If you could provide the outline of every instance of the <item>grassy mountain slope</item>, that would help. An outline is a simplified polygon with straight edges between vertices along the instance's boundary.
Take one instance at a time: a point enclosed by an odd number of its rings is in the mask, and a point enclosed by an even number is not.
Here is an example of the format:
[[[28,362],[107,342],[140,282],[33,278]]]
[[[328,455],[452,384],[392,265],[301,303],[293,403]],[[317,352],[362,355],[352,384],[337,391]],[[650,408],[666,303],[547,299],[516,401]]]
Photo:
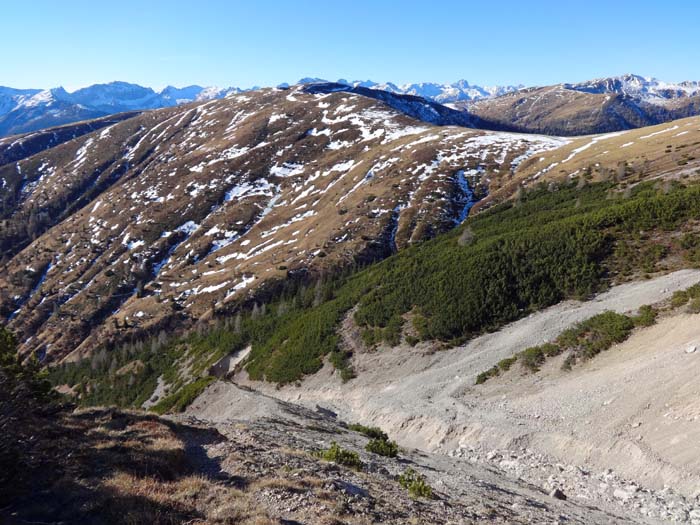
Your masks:
[[[440,127],[412,119],[382,102],[350,92],[310,93],[297,87],[291,90],[266,89],[204,103],[147,112],[0,166],[0,197],[3,207],[0,247],[4,258],[0,271],[0,311],[24,342],[22,350],[55,359],[87,353],[105,341],[138,338],[191,325],[195,320],[232,309],[262,284],[308,273],[316,276],[336,268],[382,259],[400,248],[448,230],[464,217],[475,194],[483,194],[494,181],[509,179],[522,159],[562,144],[562,140],[545,137],[486,132],[450,126]],[[407,97],[401,103],[411,105],[416,97]]]
[[[555,150],[531,157],[519,165],[514,177],[500,187],[492,185],[488,197],[475,204],[473,212],[495,203],[509,198],[520,188],[538,184],[543,181],[554,181],[559,182],[575,179],[581,181],[603,181],[616,182],[627,185],[647,180],[675,180],[696,178],[700,167],[700,116],[685,119],[640,129],[574,138],[570,142]]]
[[[139,405],[153,393],[158,379],[172,386],[165,408],[184,404],[198,392],[183,390],[183,385],[195,380],[197,391],[203,389],[208,366],[221,356],[253,345],[245,367],[252,378],[288,384],[320,369],[327,357],[347,380],[352,378],[352,350],[340,344],[338,328],[351,309],[367,346],[394,345],[403,340],[438,340],[452,346],[567,298],[585,298],[609,284],[698,264],[700,204],[700,186],[693,182],[671,184],[657,190],[653,183],[637,184],[630,192],[611,182],[583,184],[572,182],[554,187],[542,185],[522,194],[518,199],[492,208],[468,220],[463,227],[411,248],[357,273],[337,277],[310,287],[288,287],[261,308],[239,312],[240,319],[223,319],[183,339],[110,349],[101,359],[55,368],[53,382],[77,387],[86,403],[112,402],[124,394],[126,403]],[[134,361],[142,364],[132,373],[118,373]],[[131,385],[147,384],[140,395]],[[183,378],[182,368],[189,369],[189,378]]]

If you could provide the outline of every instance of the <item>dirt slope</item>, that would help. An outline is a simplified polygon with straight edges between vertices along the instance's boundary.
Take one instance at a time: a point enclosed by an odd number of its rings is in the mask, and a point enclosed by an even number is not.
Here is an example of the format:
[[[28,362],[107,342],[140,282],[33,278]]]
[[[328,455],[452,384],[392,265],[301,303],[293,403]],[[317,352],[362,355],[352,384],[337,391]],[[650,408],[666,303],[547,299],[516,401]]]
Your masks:
[[[198,424],[215,427],[233,443],[244,443],[252,448],[265,449],[272,443],[285,449],[305,450],[327,447],[331,441],[336,441],[343,447],[358,452],[366,467],[359,473],[336,471],[344,474],[343,482],[350,483],[349,490],[362,495],[351,501],[349,508],[351,515],[337,516],[341,523],[396,523],[447,523],[539,523],[550,522],[583,523],[652,523],[645,520],[627,519],[614,508],[601,511],[586,503],[568,503],[549,497],[543,488],[509,479],[496,470],[464,460],[403,448],[395,460],[367,453],[364,449],[367,439],[338,425],[332,416],[316,412],[254,392],[243,390],[230,383],[218,383],[211,386],[188,410],[183,419],[190,422],[194,416]],[[437,493],[437,499],[407,502],[404,494],[397,490],[394,478],[409,466],[421,472]],[[284,500],[284,506],[290,505],[294,511],[282,515],[306,523],[316,523],[317,518],[310,518],[308,510],[293,501]],[[209,455],[217,455],[230,444],[209,448]],[[326,468],[319,468],[315,475],[323,479],[327,476]],[[247,440],[253,436],[256,440],[249,445]]]
[[[251,384],[280,398],[312,406],[319,404],[338,412],[343,418],[380,425],[403,444],[458,456],[471,449],[475,461],[503,460],[503,456],[487,453],[498,448],[516,454],[515,463],[526,461],[531,453],[552,464],[579,465],[602,472],[612,469],[622,477],[652,489],[674,488],[670,500],[691,509],[689,501],[700,483],[700,466],[687,459],[699,456],[694,433],[688,431],[697,412],[694,382],[700,362],[684,354],[684,347],[699,337],[696,316],[670,320],[639,332],[630,341],[568,374],[557,372],[513,379],[511,383],[495,382],[474,386],[476,375],[524,348],[554,339],[561,331],[604,310],[635,311],[639,306],[665,300],[674,292],[700,281],[700,271],[684,270],[654,279],[620,285],[586,303],[565,302],[516,322],[498,332],[479,337],[463,347],[436,352],[425,343],[415,348],[401,347],[356,355],[354,363],[359,377],[343,385],[330,366],[298,385],[275,389],[263,384]],[[571,483],[584,499],[597,490],[589,477],[584,488]],[[663,519],[668,508],[647,511],[653,519]],[[682,326],[671,339],[664,336],[667,330]],[[537,468],[532,481],[546,482]],[[611,503],[629,504],[611,495]],[[595,499],[608,497],[595,492]],[[634,349],[646,345],[643,353]]]
[[[11,525],[31,523],[132,524],[172,525],[185,524],[288,525],[294,523],[338,525],[428,523],[548,523],[601,524],[623,521],[620,515],[552,498],[535,486],[510,480],[492,470],[459,460],[402,450],[398,458],[387,458],[365,452],[366,437],[348,430],[331,417],[250,393],[238,403],[248,414],[240,418],[214,422],[187,416],[162,418],[140,412],[98,408],[72,412],[60,406],[20,413],[21,439],[13,444],[18,471],[0,475],[0,523]],[[434,497],[413,499],[395,478],[410,467],[428,478]],[[358,454],[361,468],[355,469],[319,459],[313,451],[328,448],[333,441]],[[262,403],[271,409],[263,415],[256,411]]]

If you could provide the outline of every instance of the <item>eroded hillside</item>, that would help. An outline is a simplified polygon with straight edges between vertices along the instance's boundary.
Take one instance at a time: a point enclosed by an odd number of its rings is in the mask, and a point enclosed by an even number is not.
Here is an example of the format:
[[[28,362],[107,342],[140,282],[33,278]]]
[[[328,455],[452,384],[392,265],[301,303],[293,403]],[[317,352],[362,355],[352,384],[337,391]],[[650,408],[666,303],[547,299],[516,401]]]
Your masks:
[[[12,364],[12,349],[6,346],[8,334],[0,328],[0,424],[4,434],[0,446],[0,521],[9,524],[34,523],[148,524],[165,525],[178,523],[201,524],[281,525],[292,523],[358,524],[373,523],[431,523],[460,522],[533,523],[566,518],[567,522],[603,524],[621,518],[618,514],[598,510],[548,497],[543,491],[524,483],[514,482],[485,468],[413,450],[398,450],[399,457],[388,457],[366,450],[369,439],[329,415],[233,387],[226,390],[236,396],[240,416],[222,421],[192,417],[162,418],[141,412],[102,408],[76,411],[33,393],[39,383]]]

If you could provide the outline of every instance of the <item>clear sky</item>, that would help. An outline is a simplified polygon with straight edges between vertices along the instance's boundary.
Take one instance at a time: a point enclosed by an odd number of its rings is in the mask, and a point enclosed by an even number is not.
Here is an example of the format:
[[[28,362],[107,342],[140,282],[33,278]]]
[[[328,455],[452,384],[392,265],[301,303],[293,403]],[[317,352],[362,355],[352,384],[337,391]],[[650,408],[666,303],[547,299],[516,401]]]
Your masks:
[[[43,88],[61,85],[70,90],[97,82],[124,80],[157,88],[192,84],[247,87],[295,81],[306,76],[404,82],[467,80],[480,85],[509,84],[542,85],[632,72],[671,81],[700,80],[700,4],[697,0],[657,1],[646,0],[528,1],[492,0],[466,1],[360,0],[290,1],[146,0],[35,0],[28,2],[1,0],[0,6],[2,57],[0,64],[0,85]]]

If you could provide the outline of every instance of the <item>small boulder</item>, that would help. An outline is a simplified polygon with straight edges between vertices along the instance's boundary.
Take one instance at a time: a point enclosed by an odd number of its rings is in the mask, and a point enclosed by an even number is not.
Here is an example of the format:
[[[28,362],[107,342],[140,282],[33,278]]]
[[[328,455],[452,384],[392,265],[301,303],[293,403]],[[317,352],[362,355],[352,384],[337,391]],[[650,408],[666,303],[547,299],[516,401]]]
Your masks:
[[[696,345],[690,345],[686,348],[685,352],[688,354],[695,353],[696,349],[697,349]]]
[[[562,491],[558,488],[554,488],[554,489],[550,491],[549,496],[555,499],[564,500],[568,499],[567,498],[563,491]]]

